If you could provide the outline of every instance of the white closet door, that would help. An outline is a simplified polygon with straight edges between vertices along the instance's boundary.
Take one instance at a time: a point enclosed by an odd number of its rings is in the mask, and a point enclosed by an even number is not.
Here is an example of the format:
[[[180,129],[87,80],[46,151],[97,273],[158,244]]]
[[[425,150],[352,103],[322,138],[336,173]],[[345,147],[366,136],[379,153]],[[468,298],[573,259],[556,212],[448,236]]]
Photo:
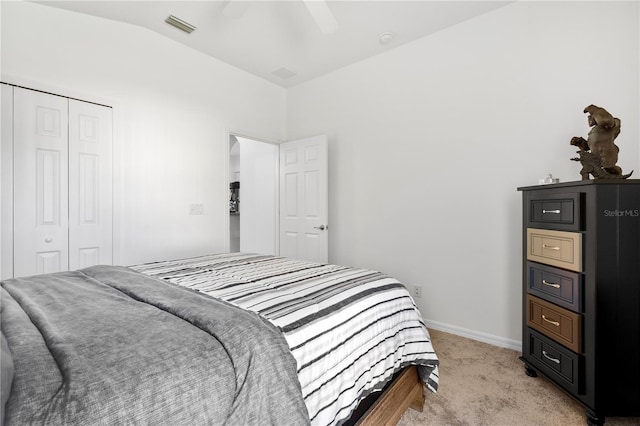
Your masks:
[[[112,109],[107,107],[75,100],[69,100],[69,265],[69,269],[74,270],[98,264],[112,264],[112,181],[111,177],[112,163]]]
[[[13,278],[13,158],[13,87],[6,84],[1,84],[0,108],[1,118],[0,165],[0,247],[0,279]]]
[[[14,88],[14,277],[68,270],[68,99],[21,88]]]

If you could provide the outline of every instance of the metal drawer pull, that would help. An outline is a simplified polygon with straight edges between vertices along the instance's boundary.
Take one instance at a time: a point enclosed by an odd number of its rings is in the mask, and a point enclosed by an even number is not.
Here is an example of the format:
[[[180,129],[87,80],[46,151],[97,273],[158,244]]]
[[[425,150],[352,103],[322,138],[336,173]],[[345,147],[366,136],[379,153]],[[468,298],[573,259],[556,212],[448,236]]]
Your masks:
[[[543,214],[548,213],[560,214],[561,212],[562,211],[558,209],[556,210],[544,210],[543,208],[542,212]]]
[[[546,351],[543,350],[542,353],[544,357],[555,363],[560,364],[560,360],[552,357],[547,354]]]
[[[560,324],[559,322],[550,320],[546,318],[544,314],[543,313],[542,318],[543,320],[555,326],[560,326]]]
[[[542,247],[544,248],[553,250],[558,251],[560,250],[560,247],[556,246],[546,245],[548,244],[543,244]]]
[[[560,288],[560,284],[547,282],[547,281],[543,279],[542,282],[544,285],[556,288]]]

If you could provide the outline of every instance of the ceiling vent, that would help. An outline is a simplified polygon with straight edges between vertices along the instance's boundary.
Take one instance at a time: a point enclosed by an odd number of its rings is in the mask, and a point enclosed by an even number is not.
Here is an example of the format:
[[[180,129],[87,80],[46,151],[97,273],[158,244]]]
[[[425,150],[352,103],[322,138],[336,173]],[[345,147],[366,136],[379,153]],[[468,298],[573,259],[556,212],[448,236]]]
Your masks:
[[[283,67],[272,72],[272,74],[273,74],[279,77],[284,80],[288,79],[296,75],[296,73],[288,69]]]
[[[187,33],[189,33],[193,32],[196,28],[196,27],[172,15],[171,15],[164,21],[167,23]]]

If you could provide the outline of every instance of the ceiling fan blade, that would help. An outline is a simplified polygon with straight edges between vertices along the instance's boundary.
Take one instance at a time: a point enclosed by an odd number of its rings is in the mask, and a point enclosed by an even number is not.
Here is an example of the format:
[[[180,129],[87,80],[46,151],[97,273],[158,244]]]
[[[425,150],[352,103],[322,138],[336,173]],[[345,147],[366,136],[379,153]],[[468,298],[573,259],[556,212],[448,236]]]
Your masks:
[[[234,19],[238,19],[242,17],[246,11],[250,6],[250,1],[234,0],[228,0],[226,4],[222,10],[223,15],[229,18]]]
[[[332,34],[338,30],[338,24],[335,17],[329,8],[327,2],[323,0],[303,0],[308,10],[323,34]]]

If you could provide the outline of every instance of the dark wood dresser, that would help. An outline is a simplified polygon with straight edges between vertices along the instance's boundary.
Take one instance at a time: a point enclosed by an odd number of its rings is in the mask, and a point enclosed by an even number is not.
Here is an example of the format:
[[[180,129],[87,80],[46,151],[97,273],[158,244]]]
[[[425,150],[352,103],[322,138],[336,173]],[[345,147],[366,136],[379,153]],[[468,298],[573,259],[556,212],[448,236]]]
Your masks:
[[[590,425],[603,424],[606,416],[640,416],[640,180],[589,180],[518,188],[523,194],[523,359],[527,375],[535,377],[539,373],[543,374],[579,401],[586,407],[587,421]]]

